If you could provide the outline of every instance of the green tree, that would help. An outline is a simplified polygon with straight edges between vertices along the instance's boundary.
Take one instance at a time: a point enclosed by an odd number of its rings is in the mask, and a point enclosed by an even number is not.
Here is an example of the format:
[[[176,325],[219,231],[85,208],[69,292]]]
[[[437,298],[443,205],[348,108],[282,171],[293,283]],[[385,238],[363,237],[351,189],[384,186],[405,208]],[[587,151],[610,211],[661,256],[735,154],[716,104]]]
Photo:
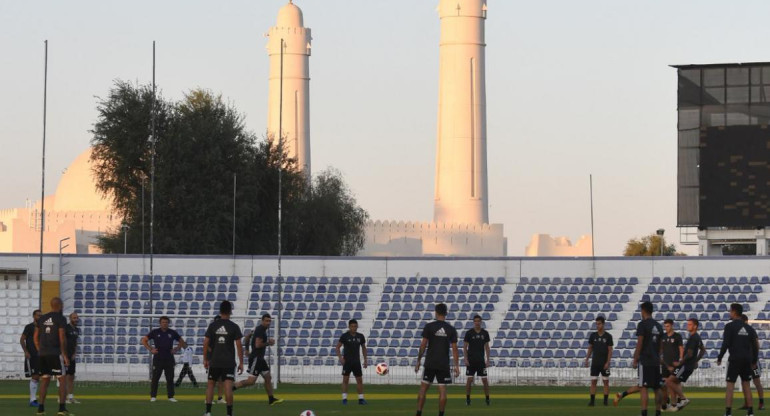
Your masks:
[[[157,98],[156,111],[154,252],[166,254],[232,254],[234,238],[236,254],[276,254],[278,231],[277,219],[279,163],[283,163],[282,175],[283,227],[282,247],[285,254],[308,255],[353,255],[363,246],[363,227],[368,215],[360,208],[338,173],[324,172],[314,180],[314,187],[285,154],[281,157],[272,140],[258,138],[245,129],[242,116],[221,98],[205,90],[197,89],[189,92],[178,103]],[[128,252],[141,253],[143,240],[145,252],[149,251],[150,175],[151,146],[150,131],[151,87],[117,81],[106,98],[98,102],[98,118],[92,131],[93,159],[99,190],[113,196],[115,210],[129,227],[127,232]],[[115,230],[101,238],[100,245],[105,252],[123,252],[123,231]],[[237,184],[233,203],[234,177]]]
[[[683,256],[686,254],[679,252],[677,252],[674,244],[667,245],[664,237],[656,234],[652,234],[639,238],[634,238],[629,240],[626,245],[623,255],[626,256],[661,256],[661,245],[663,256]]]

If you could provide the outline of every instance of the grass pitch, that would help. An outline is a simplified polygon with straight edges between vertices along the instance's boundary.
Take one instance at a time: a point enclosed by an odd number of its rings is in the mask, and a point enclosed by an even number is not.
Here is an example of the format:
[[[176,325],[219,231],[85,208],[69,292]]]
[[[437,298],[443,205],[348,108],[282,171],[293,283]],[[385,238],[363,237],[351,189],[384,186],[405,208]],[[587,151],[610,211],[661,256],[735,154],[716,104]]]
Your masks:
[[[346,407],[342,405],[339,385],[282,385],[275,395],[286,400],[284,404],[272,407],[267,405],[266,395],[261,387],[235,391],[234,415],[253,415],[298,416],[302,410],[313,410],[318,416],[333,415],[415,415],[417,386],[366,386],[366,397],[369,405],[358,406],[356,393],[350,394],[351,399]],[[446,411],[446,416],[459,415],[467,416],[480,415],[572,416],[621,415],[639,415],[639,396],[635,395],[624,399],[617,408],[613,407],[611,399],[621,387],[613,387],[608,408],[601,405],[601,394],[597,397],[598,407],[588,408],[588,388],[560,387],[491,387],[492,406],[485,406],[482,387],[474,386],[471,407],[465,405],[464,386],[449,386],[449,399]],[[165,386],[161,384],[157,402],[149,403],[149,385],[124,385],[113,383],[100,386],[94,382],[87,386],[76,386],[76,397],[83,403],[67,407],[76,416],[152,416],[201,415],[205,412],[203,388],[184,387],[177,389],[178,404],[165,401]],[[36,409],[28,406],[28,382],[4,381],[0,383],[0,416],[35,415]],[[702,415],[721,415],[724,410],[724,391],[716,389],[690,389],[688,396],[693,402],[681,414]],[[438,415],[437,390],[435,386],[430,389],[423,415],[428,416]],[[46,404],[46,415],[55,415],[57,408],[54,384]],[[211,415],[222,416],[226,414],[225,404],[214,404]],[[744,397],[737,392],[735,408],[739,407]],[[733,414],[740,415],[742,411],[735,410]]]

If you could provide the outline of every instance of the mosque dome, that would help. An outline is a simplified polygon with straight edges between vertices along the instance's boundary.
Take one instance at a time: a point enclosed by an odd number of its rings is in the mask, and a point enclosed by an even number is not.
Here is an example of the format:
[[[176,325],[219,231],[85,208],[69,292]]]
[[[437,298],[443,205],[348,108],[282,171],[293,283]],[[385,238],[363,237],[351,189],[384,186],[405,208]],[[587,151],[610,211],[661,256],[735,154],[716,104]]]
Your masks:
[[[68,167],[62,176],[56,190],[54,207],[56,211],[112,211],[111,199],[103,197],[102,193],[96,188],[96,180],[92,170],[92,165],[91,160],[92,149],[90,148],[78,156]]]
[[[303,20],[303,15],[301,9],[291,1],[281,8],[278,14],[277,22],[276,27],[304,27]]]

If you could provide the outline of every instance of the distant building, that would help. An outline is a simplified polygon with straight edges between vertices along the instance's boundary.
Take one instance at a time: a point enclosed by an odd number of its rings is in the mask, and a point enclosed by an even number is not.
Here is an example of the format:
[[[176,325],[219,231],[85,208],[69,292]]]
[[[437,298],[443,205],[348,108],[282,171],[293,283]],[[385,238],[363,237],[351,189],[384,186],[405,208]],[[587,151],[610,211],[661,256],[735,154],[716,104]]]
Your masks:
[[[92,254],[101,252],[96,245],[97,238],[106,232],[115,230],[121,223],[121,219],[112,212],[111,201],[103,197],[96,187],[90,160],[91,152],[90,148],[75,159],[62,176],[54,194],[45,197],[45,212],[44,253],[58,253],[60,240],[70,238],[64,244],[69,245],[61,252],[71,254]],[[0,210],[0,252],[13,253],[32,253],[40,251],[41,203],[37,201],[22,208]]]
[[[554,238],[547,234],[534,234],[531,239],[530,243],[525,249],[525,256],[532,257],[592,257],[592,240],[590,236],[582,235],[574,246],[567,237],[560,236]]]

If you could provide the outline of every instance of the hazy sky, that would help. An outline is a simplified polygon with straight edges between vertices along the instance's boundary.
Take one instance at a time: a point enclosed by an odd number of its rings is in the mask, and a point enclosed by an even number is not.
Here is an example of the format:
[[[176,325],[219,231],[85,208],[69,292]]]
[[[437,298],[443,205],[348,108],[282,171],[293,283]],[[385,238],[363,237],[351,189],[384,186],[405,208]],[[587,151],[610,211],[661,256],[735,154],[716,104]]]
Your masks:
[[[620,255],[627,239],[665,227],[666,235],[679,242],[676,218],[676,75],[670,64],[770,61],[765,39],[770,38],[770,2],[763,0],[733,2],[704,0],[541,0],[535,1],[489,0],[487,31],[488,160],[491,222],[504,223],[510,255],[521,255],[533,232],[567,236],[574,240],[590,231],[588,175],[594,174],[596,254]],[[264,36],[285,0],[171,1],[1,1],[0,9],[0,209],[24,205],[25,198],[39,199],[42,130],[43,40],[49,39],[49,70],[47,194],[53,193],[62,171],[89,143],[97,96],[104,96],[115,79],[148,82],[151,78],[151,42],[157,40],[157,82],[165,97],[178,98],[189,88],[203,87],[222,94],[244,114],[249,129],[261,133],[266,129],[268,60]],[[376,219],[432,221],[435,159],[439,22],[435,9],[439,0],[297,0],[314,37],[311,61],[311,131],[312,165],[316,170],[331,166],[343,171],[360,204]]]

